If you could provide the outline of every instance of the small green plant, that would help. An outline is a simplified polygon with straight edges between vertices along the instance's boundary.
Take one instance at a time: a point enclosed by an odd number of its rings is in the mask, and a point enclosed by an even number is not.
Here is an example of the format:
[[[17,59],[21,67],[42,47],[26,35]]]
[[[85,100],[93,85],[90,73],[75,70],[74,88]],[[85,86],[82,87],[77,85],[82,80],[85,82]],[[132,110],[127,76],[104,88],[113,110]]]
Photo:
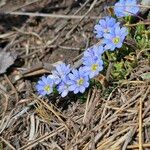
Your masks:
[[[0,150],[4,150],[2,148],[2,143],[0,143]]]

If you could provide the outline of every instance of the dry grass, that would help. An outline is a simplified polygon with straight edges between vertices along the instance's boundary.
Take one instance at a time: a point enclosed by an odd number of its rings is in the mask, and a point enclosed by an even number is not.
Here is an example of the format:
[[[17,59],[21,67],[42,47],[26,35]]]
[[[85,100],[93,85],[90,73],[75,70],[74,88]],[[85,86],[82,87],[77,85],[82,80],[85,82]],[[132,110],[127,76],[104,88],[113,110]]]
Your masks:
[[[42,6],[38,10],[46,9],[47,4],[50,4],[50,11],[56,14],[49,18],[40,18],[30,17],[18,27],[7,29],[0,36],[0,44],[4,46],[3,50],[14,52],[18,54],[21,59],[18,60],[19,65],[14,67],[5,74],[0,76],[0,149],[25,150],[29,149],[72,150],[124,150],[128,149],[135,150],[150,150],[150,82],[147,80],[142,80],[140,76],[142,73],[150,71],[148,65],[148,60],[143,60],[141,56],[147,49],[138,54],[137,59],[139,60],[138,65],[132,72],[128,80],[113,83],[118,85],[112,89],[111,93],[104,94],[103,90],[93,87],[89,90],[86,102],[80,104],[80,99],[76,99],[70,95],[69,97],[62,99],[57,94],[43,99],[39,97],[35,94],[34,87],[39,75],[48,74],[58,60],[71,62],[74,67],[80,65],[80,53],[85,49],[95,42],[92,34],[94,19],[102,15],[97,16],[105,3],[105,0],[97,1],[88,0],[80,6],[76,7],[68,0],[65,5],[62,0],[59,5],[57,0],[56,7],[52,8],[55,4],[49,0],[43,1]],[[66,18],[58,18],[57,13]],[[92,19],[87,19],[87,16],[92,16]],[[23,65],[20,65],[23,61]],[[107,88],[111,88],[109,85]]]
[[[150,122],[150,116],[149,98],[150,88],[147,82],[137,84],[128,83],[118,86],[108,97],[108,99],[103,99],[101,96],[101,91],[95,88],[89,92],[88,98],[85,104],[75,103],[66,110],[61,112],[54,106],[49,102],[48,103],[39,98],[34,95],[31,97],[34,108],[30,110],[25,107],[13,109],[9,114],[5,115],[1,121],[0,131],[1,135],[1,141],[4,147],[9,147],[15,149],[12,145],[13,145],[18,149],[24,149],[39,148],[41,149],[45,147],[48,149],[84,149],[82,150],[91,149],[104,150],[111,149],[109,150],[130,149],[139,149],[150,148],[149,138]]]

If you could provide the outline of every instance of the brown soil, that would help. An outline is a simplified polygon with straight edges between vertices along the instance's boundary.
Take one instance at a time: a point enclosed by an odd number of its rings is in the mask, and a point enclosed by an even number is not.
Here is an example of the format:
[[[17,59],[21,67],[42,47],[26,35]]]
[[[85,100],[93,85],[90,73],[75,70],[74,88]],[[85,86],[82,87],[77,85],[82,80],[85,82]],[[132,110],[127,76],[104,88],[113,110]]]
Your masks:
[[[35,86],[40,76],[46,74],[51,71],[49,69],[52,64],[61,61],[73,64],[81,52],[97,42],[93,33],[93,27],[98,19],[85,18],[88,16],[99,18],[107,13],[104,9],[106,5],[111,5],[114,1],[106,0],[101,0],[97,1],[89,0],[40,0],[30,5],[27,5],[30,1],[20,1],[6,0],[6,4],[1,6],[1,0],[0,1],[0,37],[0,49],[19,56],[15,62],[5,73],[0,76],[0,150],[11,149],[21,150],[32,149],[43,150],[47,149],[58,150],[85,150],[90,149],[105,150],[138,149],[141,144],[148,149],[150,146],[145,144],[149,142],[150,136],[150,126],[149,122],[150,109],[149,84],[145,81],[139,81],[141,76],[137,73],[149,62],[146,60],[139,61],[139,66],[135,69],[131,75],[130,81],[125,82],[113,89],[111,93],[104,95],[101,89],[97,89],[96,87],[92,87],[88,94],[88,98],[86,103],[81,104],[78,96],[70,95],[64,99],[60,98],[57,94],[41,99],[36,95]],[[55,14],[57,17],[43,17],[21,16],[10,14],[15,10],[26,12],[34,12],[51,14]],[[77,16],[80,17],[75,19],[69,18],[58,18],[57,14],[62,15]],[[4,14],[7,10],[9,14]],[[137,82],[131,82],[135,80]],[[141,139],[143,136],[143,142]],[[22,6],[26,4],[27,6]]]

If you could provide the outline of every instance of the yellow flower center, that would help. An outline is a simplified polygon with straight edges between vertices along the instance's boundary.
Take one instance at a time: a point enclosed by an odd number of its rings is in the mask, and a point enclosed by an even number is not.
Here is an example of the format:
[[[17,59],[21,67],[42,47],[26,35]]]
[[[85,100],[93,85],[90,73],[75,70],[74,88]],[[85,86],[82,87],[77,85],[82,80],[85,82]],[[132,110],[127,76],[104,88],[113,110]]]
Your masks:
[[[118,44],[120,40],[120,38],[118,37],[114,38],[113,37],[113,42],[116,44]]]
[[[84,80],[82,78],[77,81],[78,85],[82,85],[84,82]]]
[[[52,89],[51,88],[50,85],[46,85],[44,88],[45,91],[48,92]]]
[[[93,64],[91,68],[92,71],[96,71],[98,67],[98,64]]]
[[[104,32],[107,33],[110,31],[106,28],[105,30],[104,28]]]

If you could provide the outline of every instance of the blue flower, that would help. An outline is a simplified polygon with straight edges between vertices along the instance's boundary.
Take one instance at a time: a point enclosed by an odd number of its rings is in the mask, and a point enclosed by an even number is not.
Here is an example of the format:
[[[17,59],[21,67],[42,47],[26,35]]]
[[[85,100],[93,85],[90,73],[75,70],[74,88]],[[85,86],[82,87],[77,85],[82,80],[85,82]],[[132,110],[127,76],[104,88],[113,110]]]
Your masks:
[[[48,76],[52,79],[53,79],[56,85],[58,84],[70,73],[71,69],[70,70],[70,65],[65,65],[67,64],[63,63],[61,64],[60,64],[56,66],[56,70],[53,70],[51,75]]]
[[[63,81],[61,81],[61,82],[57,87],[57,91],[58,89],[59,95],[60,93],[62,97],[64,97],[68,94],[69,90],[69,81],[70,81],[68,77],[64,78]]]
[[[101,55],[104,53],[104,49],[103,46],[99,45],[94,45],[93,47],[89,48],[88,49],[84,51],[84,54],[82,60],[85,61],[90,58],[92,57],[92,58],[96,60],[100,60],[101,59]]]
[[[121,17],[130,16],[136,14],[137,14],[138,10],[139,12],[139,7],[137,5],[137,1],[135,0],[120,0],[120,1],[116,3],[114,7],[114,11],[117,17]]]
[[[90,78],[92,78],[98,75],[101,70],[102,72],[103,68],[103,63],[102,59],[95,59],[92,57],[90,58],[84,59],[83,63],[84,67],[83,68],[86,73],[89,77]]]
[[[95,33],[97,38],[102,38],[103,37],[105,33],[109,33],[113,28],[116,23],[116,19],[115,19],[111,17],[105,17],[104,19],[100,19],[98,24],[94,26],[94,33]]]
[[[69,84],[69,90],[74,92],[74,94],[80,93],[78,92],[84,93],[86,88],[89,86],[89,79],[88,75],[85,74],[87,73],[85,73],[83,68],[81,67],[78,69],[80,70],[74,69],[71,71],[73,72],[68,75],[70,79]]]
[[[128,33],[128,31],[126,27],[119,28],[121,27],[117,25],[116,25],[113,32],[113,29],[112,32],[109,34],[105,34],[103,41],[104,45],[105,44],[104,48],[106,49],[104,50],[110,50],[112,51],[116,49],[114,48],[121,48],[124,40],[126,36]]]
[[[37,85],[36,86],[37,92],[38,90],[39,95],[46,96],[44,95],[49,94],[53,92],[53,89],[54,83],[52,79],[48,77],[43,76],[41,79],[42,80],[39,80]]]

